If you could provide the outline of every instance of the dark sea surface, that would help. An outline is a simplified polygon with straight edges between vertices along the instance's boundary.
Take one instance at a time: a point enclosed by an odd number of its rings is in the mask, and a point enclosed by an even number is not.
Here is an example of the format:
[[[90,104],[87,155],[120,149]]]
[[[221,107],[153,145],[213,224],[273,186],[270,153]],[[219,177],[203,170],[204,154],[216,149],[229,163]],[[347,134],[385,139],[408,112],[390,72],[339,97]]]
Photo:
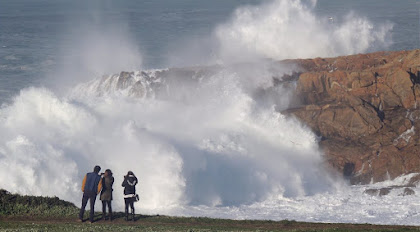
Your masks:
[[[237,7],[248,4],[257,6],[262,1],[252,0],[214,0],[210,1],[194,0],[127,0],[123,1],[95,0],[88,1],[82,0],[0,0],[0,103],[5,102],[25,87],[44,85],[47,77],[56,70],[61,60],[65,60],[67,55],[66,51],[71,51],[78,37],[83,40],[83,34],[87,28],[92,30],[103,31],[102,36],[106,36],[107,31],[110,27],[117,28],[123,28],[120,33],[126,33],[128,38],[136,45],[142,56],[142,68],[164,68],[168,63],[168,54],[174,52],[179,44],[210,37],[216,26],[228,20]],[[362,0],[347,1],[343,0],[319,0],[314,12],[321,17],[338,17],[352,12],[356,14],[367,18],[375,24],[389,22],[394,24],[392,32],[393,41],[387,50],[405,50],[419,48],[419,3],[415,0],[372,0],[368,1]]]

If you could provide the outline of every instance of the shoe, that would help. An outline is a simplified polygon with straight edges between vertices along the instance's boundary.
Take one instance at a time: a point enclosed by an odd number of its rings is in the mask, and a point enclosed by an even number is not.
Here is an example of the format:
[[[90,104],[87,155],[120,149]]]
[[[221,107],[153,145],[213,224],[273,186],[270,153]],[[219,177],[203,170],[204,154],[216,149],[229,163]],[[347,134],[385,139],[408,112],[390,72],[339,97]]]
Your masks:
[[[78,219],[77,222],[81,222],[82,224],[83,220],[82,219]]]

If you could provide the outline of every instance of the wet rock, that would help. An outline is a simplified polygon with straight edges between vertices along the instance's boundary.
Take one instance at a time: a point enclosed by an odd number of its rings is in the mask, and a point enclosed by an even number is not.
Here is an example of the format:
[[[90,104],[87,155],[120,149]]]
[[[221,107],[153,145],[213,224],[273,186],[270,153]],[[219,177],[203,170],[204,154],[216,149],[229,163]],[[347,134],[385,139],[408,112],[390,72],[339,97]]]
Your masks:
[[[373,196],[378,196],[379,194],[379,190],[377,189],[367,189],[363,192],[366,194]]]
[[[398,196],[402,196],[413,195],[415,194],[415,192],[411,187],[397,186],[389,186],[391,187],[386,187],[378,189],[367,189],[364,191],[364,195],[365,194],[373,196],[383,196],[387,195],[394,189],[399,189],[404,188],[403,193]]]
[[[138,81],[132,86],[129,92],[129,95],[132,96],[140,98],[144,97],[146,93],[146,89],[141,82],[142,81]]]
[[[131,86],[132,86],[135,81],[134,76],[133,78],[134,73],[132,72],[121,72],[118,79],[117,85],[117,89],[125,89]]]
[[[296,63],[303,69],[297,82],[296,92],[300,105],[284,113],[293,114],[314,130],[313,131],[323,138],[320,144],[326,155],[326,159],[331,166],[335,168],[356,184],[363,184],[391,179],[404,174],[420,171],[420,109],[420,49],[411,51],[381,52],[332,58],[282,61],[286,63]],[[354,164],[354,170],[350,173],[345,166],[348,162]],[[384,195],[387,190],[381,190]]]
[[[409,188],[405,188],[403,194],[403,196],[412,195],[416,194],[415,193],[415,191],[413,189]]]
[[[382,196],[387,195],[391,192],[392,188],[388,187],[386,188],[381,188],[379,191],[379,196]]]
[[[408,185],[413,186],[415,186],[419,184],[420,182],[420,174],[417,174],[410,178]]]

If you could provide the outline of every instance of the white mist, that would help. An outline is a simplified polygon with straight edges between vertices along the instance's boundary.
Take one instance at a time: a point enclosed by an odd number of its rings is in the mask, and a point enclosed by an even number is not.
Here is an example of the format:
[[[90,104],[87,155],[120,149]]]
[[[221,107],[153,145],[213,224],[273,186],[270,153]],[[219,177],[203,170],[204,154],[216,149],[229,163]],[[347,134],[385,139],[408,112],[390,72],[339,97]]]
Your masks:
[[[228,22],[215,29],[217,58],[224,66],[216,67],[210,72],[187,74],[180,72],[172,72],[164,77],[158,75],[159,70],[133,73],[133,82],[122,88],[117,87],[118,75],[96,78],[97,74],[135,69],[141,65],[141,56],[126,32],[111,30],[107,33],[87,30],[64,63],[72,64],[63,69],[63,80],[58,71],[57,82],[70,92],[55,91],[45,88],[30,88],[22,90],[12,103],[0,109],[0,188],[24,194],[57,196],[80,205],[81,195],[80,187],[83,176],[98,163],[104,169],[109,168],[115,173],[114,204],[116,211],[123,208],[121,181],[129,169],[139,177],[138,191],[142,200],[136,204],[139,213],[158,213],[230,217],[220,212],[228,211],[232,218],[259,218],[284,219],[289,212],[292,217],[310,221],[346,220],[326,214],[328,210],[316,204],[339,206],[346,205],[352,195],[341,196],[336,193],[337,182],[324,170],[322,155],[318,148],[316,136],[301,123],[278,112],[288,107],[294,86],[273,86],[272,77],[291,71],[291,67],[277,70],[274,74],[265,63],[230,66],[226,64],[265,58],[278,59],[341,55],[362,52],[374,44],[386,45],[391,25],[373,26],[367,19],[349,15],[342,23],[331,25],[327,20],[318,18],[313,14],[314,0],[305,5],[302,1],[281,0],[266,2],[259,6],[239,8]],[[134,95],[129,91],[138,80],[145,94]],[[354,212],[354,217],[363,218],[363,212],[357,214],[355,202],[342,213]],[[260,98],[257,92],[269,92],[270,98]],[[314,218],[317,212],[324,212],[324,217]],[[263,214],[265,210],[275,217]],[[159,91],[156,85],[164,86]]]

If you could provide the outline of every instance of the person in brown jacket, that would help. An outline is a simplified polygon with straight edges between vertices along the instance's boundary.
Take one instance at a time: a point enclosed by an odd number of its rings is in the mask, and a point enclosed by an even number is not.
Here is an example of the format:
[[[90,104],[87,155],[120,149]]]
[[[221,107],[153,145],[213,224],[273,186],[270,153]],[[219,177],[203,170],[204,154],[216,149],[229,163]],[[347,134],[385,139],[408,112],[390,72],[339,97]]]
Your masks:
[[[112,195],[113,188],[112,187],[114,182],[114,178],[111,170],[107,169],[104,174],[102,180],[102,189],[100,197],[100,199],[102,202],[103,220],[111,220],[112,222],[112,211],[111,202],[113,198]],[[106,215],[106,206],[108,205],[109,215],[108,219]]]

